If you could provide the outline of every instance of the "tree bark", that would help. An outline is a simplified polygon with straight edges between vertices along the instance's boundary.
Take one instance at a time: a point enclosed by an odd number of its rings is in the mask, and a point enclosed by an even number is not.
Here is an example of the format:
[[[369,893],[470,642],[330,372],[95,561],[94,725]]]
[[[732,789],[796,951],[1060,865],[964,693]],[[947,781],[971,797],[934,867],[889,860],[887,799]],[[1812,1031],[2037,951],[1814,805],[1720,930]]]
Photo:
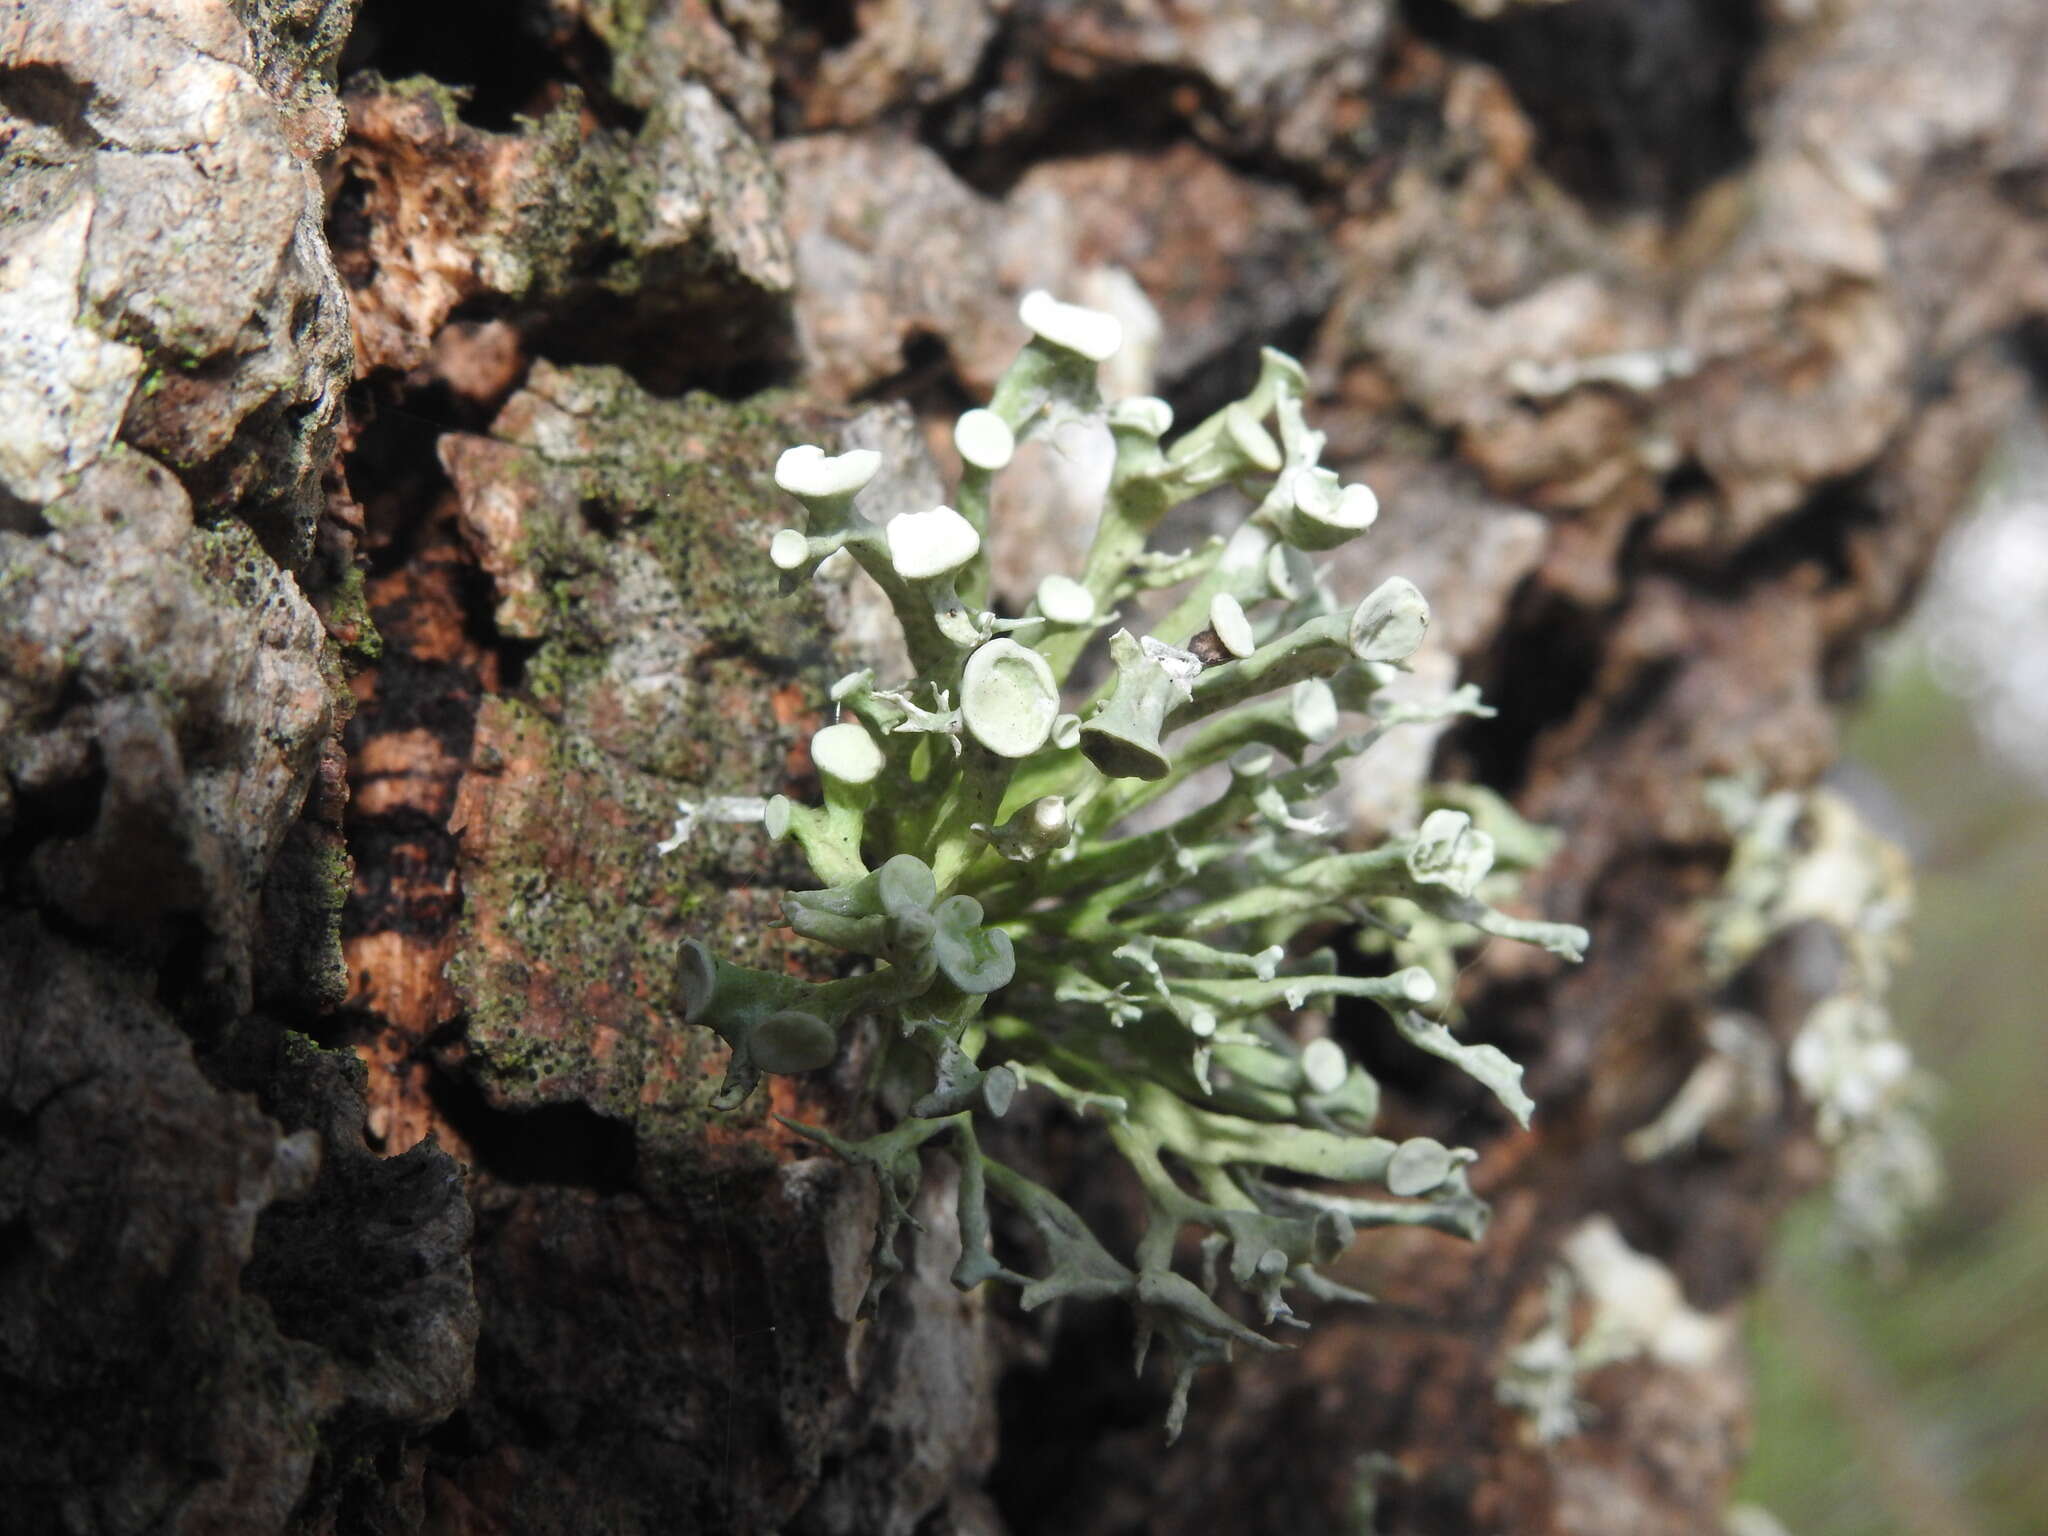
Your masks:
[[[1645,1163],[1623,1152],[1698,1065],[1725,994],[1702,931],[1730,846],[1703,786],[1731,775],[1797,788],[1823,774],[1868,640],[1901,612],[1993,439],[2033,392],[2048,309],[2048,13],[2024,0],[1574,1],[873,0],[856,8],[743,1],[6,0],[0,19],[0,1521],[65,1532],[1716,1532],[1749,1432],[1736,1325],[1779,1212],[1821,1167],[1811,1116],[1789,1092],[1730,1139]],[[1446,1075],[1377,1059],[1396,1132],[1470,1141],[1495,1223],[1476,1246],[1424,1231],[1362,1241],[1342,1275],[1381,1304],[1318,1316],[1299,1350],[1204,1373],[1179,1447],[1160,1444],[1161,1381],[1130,1376],[1128,1322],[1105,1309],[1038,1318],[946,1282],[959,1242],[935,1155],[907,1271],[876,1319],[858,1320],[876,1193],[769,1117],[868,1125],[864,1043],[728,1116],[709,1109],[725,1052],[672,996],[675,944],[696,936],[758,963],[823,964],[776,925],[790,863],[736,828],[657,856],[677,796],[814,790],[806,749],[835,676],[894,664],[873,599],[852,583],[785,599],[759,552],[781,515],[769,468],[794,441],[882,447],[876,509],[941,501],[951,415],[984,396],[1022,338],[1015,300],[1033,286],[1119,311],[1132,338],[1115,386],[1165,395],[1186,421],[1236,395],[1268,343],[1306,358],[1332,463],[1377,487],[1386,513],[1338,579],[1414,578],[1437,610],[1425,677],[1478,679],[1501,714],[1373,759],[1350,801],[1360,828],[1409,814],[1426,775],[1477,780],[1565,835],[1533,899],[1596,937],[1577,971],[1486,948],[1460,979],[1472,1032],[1528,1063],[1536,1128],[1515,1132]],[[1542,1441],[1496,1389],[1515,1349],[1544,1327],[1560,1262],[1607,1231],[1668,1280],[1707,1348],[1648,1352],[1585,1374],[1578,1432]],[[1136,1219],[1101,1145],[1053,1112],[1024,1113],[1005,1142],[1109,1231]],[[996,514],[999,592],[1018,600],[1075,532],[1060,465],[1041,455]],[[1740,984],[1779,1047],[1810,1002],[1789,959],[1767,955]]]

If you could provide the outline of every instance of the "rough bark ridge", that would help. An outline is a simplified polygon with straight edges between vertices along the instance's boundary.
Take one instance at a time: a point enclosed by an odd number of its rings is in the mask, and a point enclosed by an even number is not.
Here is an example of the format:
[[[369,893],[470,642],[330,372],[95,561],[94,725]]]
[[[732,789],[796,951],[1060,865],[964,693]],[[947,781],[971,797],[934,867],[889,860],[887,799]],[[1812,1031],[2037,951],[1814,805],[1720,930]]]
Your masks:
[[[1742,1142],[1639,1166],[1620,1152],[1706,1049],[1699,911],[1727,853],[1700,786],[1730,772],[1801,784],[1822,771],[1864,640],[1899,611],[1992,436],[2031,389],[2048,299],[2048,17],[2022,0],[1568,4],[1031,0],[493,0],[8,0],[0,37],[0,1507],[24,1529],[81,1532],[1713,1531],[1747,1430],[1729,1329],[1779,1208],[1816,1160],[1793,1100]],[[1477,1139],[1496,1226],[1476,1249],[1426,1233],[1363,1244],[1348,1275],[1383,1304],[1321,1319],[1299,1353],[1208,1374],[1174,1453],[1110,1316],[1023,1320],[951,1291],[941,1168],[909,1272],[878,1320],[858,1322],[873,1191],[748,1111],[711,1115],[720,1049],[673,1006],[667,958],[685,933],[768,954],[781,869],[745,834],[713,831],[667,861],[652,851],[676,794],[807,788],[805,741],[836,672],[881,659],[860,589],[781,600],[758,552],[781,513],[766,468],[795,440],[885,445],[902,505],[936,499],[943,419],[986,389],[1018,341],[1015,296],[1036,285],[1119,311],[1135,341],[1117,384],[1165,393],[1186,418],[1233,394],[1268,341],[1310,358],[1333,452],[1388,508],[1352,574],[1409,574],[1438,604],[1434,674],[1477,677],[1503,714],[1442,741],[1436,768],[1491,784],[1567,834],[1541,902],[1596,933],[1592,962],[1568,977],[1488,949],[1461,983],[1474,1031],[1529,1062],[1537,1129],[1513,1136],[1461,1089],[1337,1025],[1384,1078],[1400,1130]],[[1551,1271],[1598,1216],[1677,1283],[1695,1339],[1586,1376],[1587,1427],[1546,1446],[1494,1394],[1507,1357],[1544,1324]],[[1036,1158],[1106,1225],[1128,1218],[1076,1128],[1047,1117]],[[862,1117],[860,1049],[771,1105],[844,1126]],[[1020,544],[1055,548],[1068,516],[1054,464],[1002,524]],[[1398,814],[1427,756],[1412,746],[1360,800],[1361,815]],[[1749,984],[1774,1026],[1797,1019],[1793,986],[1766,963]]]

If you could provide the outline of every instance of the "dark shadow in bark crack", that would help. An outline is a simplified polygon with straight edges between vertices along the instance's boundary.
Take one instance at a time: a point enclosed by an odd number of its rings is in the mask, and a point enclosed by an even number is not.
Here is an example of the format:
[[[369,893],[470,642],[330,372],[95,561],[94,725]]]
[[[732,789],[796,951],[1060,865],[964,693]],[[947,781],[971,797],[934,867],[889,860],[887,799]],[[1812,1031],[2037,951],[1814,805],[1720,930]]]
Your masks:
[[[1744,76],[1763,39],[1763,23],[1755,0],[1583,0],[1568,6],[1513,7],[1497,19],[1482,21],[1449,0],[1406,0],[1405,18],[1425,40],[1496,66],[1539,128],[1538,158],[1569,190],[1597,210],[1677,212],[1699,190],[1748,159],[1753,148],[1743,113]]]
[[[392,81],[420,74],[444,81],[466,93],[461,118],[475,127],[501,132],[514,130],[519,116],[536,116],[554,104],[565,79],[582,88],[601,120],[612,125],[637,129],[641,115],[614,97],[609,90],[610,52],[582,23],[569,24],[541,0],[365,0],[340,62],[340,78],[370,67]]]
[[[553,1104],[526,1111],[508,1111],[495,1107],[467,1075],[439,1071],[430,1082],[430,1091],[440,1115],[471,1146],[476,1166],[510,1185],[549,1184],[585,1189],[601,1194],[629,1193],[638,1188],[638,1145],[632,1127],[624,1122],[602,1114],[579,1102]]]

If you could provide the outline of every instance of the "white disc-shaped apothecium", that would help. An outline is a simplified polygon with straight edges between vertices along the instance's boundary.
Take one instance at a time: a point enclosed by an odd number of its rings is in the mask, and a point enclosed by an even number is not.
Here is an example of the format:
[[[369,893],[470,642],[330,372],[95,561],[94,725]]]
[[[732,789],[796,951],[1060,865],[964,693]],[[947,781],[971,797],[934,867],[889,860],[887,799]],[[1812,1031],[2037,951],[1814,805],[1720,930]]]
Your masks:
[[[982,1090],[983,1102],[994,1117],[1001,1118],[1013,1102],[1020,1085],[1016,1072],[1007,1065],[999,1064],[988,1072],[983,1081]]]
[[[1019,317],[1023,324],[1045,343],[1076,353],[1093,362],[1104,362],[1119,350],[1122,340],[1121,323],[1111,314],[1061,302],[1044,290],[1033,290],[1025,295],[1019,307]]]
[[[1407,860],[1413,877],[1425,883],[1444,886],[1460,896],[1473,896],[1481,880],[1491,871],[1496,849],[1491,835],[1473,826],[1469,814],[1449,808],[1439,808],[1425,817],[1415,834]]]
[[[1401,1142],[1389,1160],[1384,1180],[1391,1194],[1404,1198],[1418,1197],[1442,1186],[1458,1165],[1459,1159],[1450,1149],[1431,1138],[1419,1137]]]
[[[1336,485],[1336,477],[1326,471],[1316,470],[1296,476],[1292,487],[1294,503],[1299,515],[1292,523],[1289,536],[1301,547],[1320,551],[1336,548],[1369,529],[1376,520],[1379,506],[1375,493],[1364,484]]]
[[[1344,529],[1361,531],[1371,526],[1377,518],[1379,505],[1376,493],[1369,487],[1359,482],[1343,486],[1338,498],[1336,507],[1325,519]]]
[[[1318,678],[1310,678],[1295,684],[1290,692],[1289,703],[1295,726],[1309,742],[1323,742],[1335,734],[1340,718],[1340,712],[1334,692],[1328,683]]]
[[[1071,822],[1064,797],[1059,795],[1047,795],[1036,800],[1027,807],[1029,829],[1034,837],[1048,844],[1063,845],[1071,834]]]
[[[1312,514],[1327,512],[1337,504],[1337,494],[1340,488],[1335,469],[1325,469],[1319,464],[1311,464],[1307,468],[1294,470],[1286,476],[1287,494],[1302,511]]]
[[[1353,614],[1348,630],[1348,644],[1353,656],[1362,661],[1400,662],[1412,655],[1422,642],[1429,620],[1428,604],[1413,584],[1400,577],[1390,577],[1363,600]]]
[[[1210,627],[1228,652],[1239,658],[1249,656],[1256,648],[1256,640],[1250,623],[1239,601],[1228,593],[1217,593],[1211,602],[1209,612]]]
[[[1427,1004],[1436,998],[1438,990],[1437,983],[1429,971],[1419,966],[1411,966],[1398,973],[1397,977],[1404,997],[1410,1002],[1418,1004]]]
[[[962,673],[961,702],[963,724],[978,743],[989,751],[1005,758],[1026,758],[1045,744],[1059,711],[1059,691],[1049,665],[1038,653],[1005,637],[983,643],[969,658]]]
[[[963,460],[975,468],[993,472],[1006,468],[1016,450],[1014,433],[1006,421],[994,411],[976,407],[966,412],[957,420],[954,430],[954,443]]]
[[[1321,1095],[1333,1093],[1344,1084],[1349,1072],[1349,1063],[1342,1048],[1336,1041],[1325,1036],[1311,1041],[1303,1049],[1299,1064],[1311,1092]]]
[[[1239,749],[1227,759],[1227,766],[1234,777],[1249,782],[1260,780],[1269,775],[1275,764],[1276,756],[1273,748],[1264,744],[1255,743]]]
[[[1092,594],[1080,583],[1064,575],[1054,574],[1042,578],[1035,596],[1040,613],[1051,623],[1069,626],[1076,626],[1088,623],[1095,617],[1095,603]]]
[[[950,507],[940,506],[925,512],[897,514],[885,524],[884,531],[893,568],[906,580],[927,580],[957,570],[979,553],[981,536],[963,516]]]
[[[1230,440],[1247,462],[1268,473],[1277,472],[1282,467],[1283,457],[1280,447],[1260,420],[1239,401],[1225,408],[1225,428]]]
[[[1302,550],[1292,544],[1281,542],[1271,544],[1264,554],[1266,582],[1270,595],[1290,603],[1298,600],[1315,586],[1315,574],[1313,564]],[[1247,527],[1256,528],[1256,523],[1247,523]]]
[[[880,453],[867,449],[855,449],[836,456],[828,456],[816,445],[800,445],[786,450],[778,459],[775,470],[775,483],[784,491],[803,499],[849,497],[867,485],[879,468]]]
[[[790,527],[778,531],[771,540],[769,548],[770,560],[778,569],[786,571],[794,570],[803,564],[809,555],[809,539],[801,532]]]
[[[1172,427],[1173,409],[1167,401],[1154,396],[1131,396],[1118,401],[1111,407],[1108,418],[1112,430],[1131,430],[1155,439],[1160,438]]]
[[[811,739],[812,760],[821,773],[849,784],[862,785],[870,783],[879,776],[885,764],[884,755],[865,729],[857,722],[846,721],[820,729]]]

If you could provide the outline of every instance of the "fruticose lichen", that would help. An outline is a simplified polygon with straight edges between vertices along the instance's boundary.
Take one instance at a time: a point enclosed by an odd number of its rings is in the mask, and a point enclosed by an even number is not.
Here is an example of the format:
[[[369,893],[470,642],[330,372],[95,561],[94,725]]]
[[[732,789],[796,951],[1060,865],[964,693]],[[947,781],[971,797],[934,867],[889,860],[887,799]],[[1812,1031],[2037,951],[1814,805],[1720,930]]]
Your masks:
[[[784,898],[789,927],[857,958],[851,975],[821,984],[732,964],[695,939],[681,946],[681,992],[689,1021],[715,1029],[732,1050],[718,1104],[736,1107],[767,1073],[800,1073],[829,1065],[856,1017],[884,1021],[880,1095],[895,1124],[859,1142],[784,1122],[878,1176],[881,1198],[868,1305],[903,1267],[895,1243],[921,1182],[921,1147],[945,1136],[959,1163],[960,1287],[1012,1283],[1027,1310],[1064,1297],[1121,1298],[1137,1311],[1139,1363],[1157,1336],[1175,1369],[1169,1433],[1178,1434],[1194,1369],[1244,1347],[1280,1348],[1218,1300],[1226,1275],[1268,1323],[1298,1324],[1287,1295],[1368,1300],[1319,1273],[1365,1227],[1414,1223],[1477,1238],[1486,1215],[1465,1177],[1472,1150],[1372,1136],[1379,1088],[1328,1034],[1298,1042],[1289,1015],[1342,996],[1371,1000],[1406,1041],[1469,1072],[1525,1124],[1532,1110],[1515,1063],[1419,1011],[1444,993],[1450,947],[1483,931],[1580,958],[1583,929],[1513,917],[1497,909],[1543,841],[1494,801],[1438,805],[1415,831],[1347,852],[1313,804],[1382,732],[1415,720],[1488,713],[1468,688],[1423,711],[1380,692],[1421,643],[1430,614],[1421,593],[1397,575],[1347,607],[1324,590],[1311,557],[1366,533],[1378,515],[1374,493],[1319,466],[1323,437],[1306,426],[1301,365],[1270,350],[1248,395],[1168,442],[1172,410],[1153,397],[1102,402],[1095,370],[1120,344],[1116,320],[1032,293],[1020,311],[1032,337],[985,407],[962,415],[953,434],[964,467],[954,505],[868,522],[854,505],[879,455],[790,448],[775,475],[805,514],[767,550],[791,591],[827,561],[851,558],[883,589],[900,621],[915,676],[886,686],[862,671],[832,686],[839,717],[811,739],[823,805],[729,795],[681,807],[670,848],[702,818],[760,822],[769,837],[795,839],[822,887]],[[1022,616],[987,612],[990,487],[1021,441],[1080,421],[1105,422],[1116,452],[1098,528],[1080,573],[1048,573]],[[1065,1202],[981,1149],[975,1117],[1001,1114],[1029,1087],[1099,1119],[1143,1188],[1151,1219],[1132,1256],[1114,1256]],[[1255,508],[1234,535],[1183,554],[1148,552],[1148,537],[1176,504],[1228,485],[1249,493]],[[1043,1243],[1042,1267],[1028,1274],[990,1251],[989,1194],[1026,1217]],[[1343,974],[1321,939],[1365,923],[1390,946],[1389,974]],[[1111,671],[1092,691],[1073,685],[1076,663],[1104,630]],[[1156,591],[1168,610],[1139,635],[1123,617]],[[1203,1233],[1192,1277],[1173,1262],[1187,1230]]]
[[[1721,896],[1708,908],[1705,956],[1709,980],[1725,989],[1771,942],[1799,933],[1816,939],[1802,972],[1815,984],[1816,999],[1782,1057],[1792,1083],[1814,1111],[1816,1132],[1834,1160],[1830,1238],[1840,1250],[1890,1264],[1913,1223],[1939,1201],[1942,1167],[1927,1121],[1935,1089],[1897,1032],[1887,1001],[1892,978],[1904,959],[1913,888],[1906,853],[1871,830],[1847,801],[1824,788],[1763,793],[1751,782],[1732,777],[1710,784],[1710,795],[1736,842]],[[1631,1139],[1631,1153],[1651,1156],[1746,1108],[1773,1108],[1780,1055],[1762,1025],[1731,1006],[1709,1023],[1710,1053],[1658,1120]]]

